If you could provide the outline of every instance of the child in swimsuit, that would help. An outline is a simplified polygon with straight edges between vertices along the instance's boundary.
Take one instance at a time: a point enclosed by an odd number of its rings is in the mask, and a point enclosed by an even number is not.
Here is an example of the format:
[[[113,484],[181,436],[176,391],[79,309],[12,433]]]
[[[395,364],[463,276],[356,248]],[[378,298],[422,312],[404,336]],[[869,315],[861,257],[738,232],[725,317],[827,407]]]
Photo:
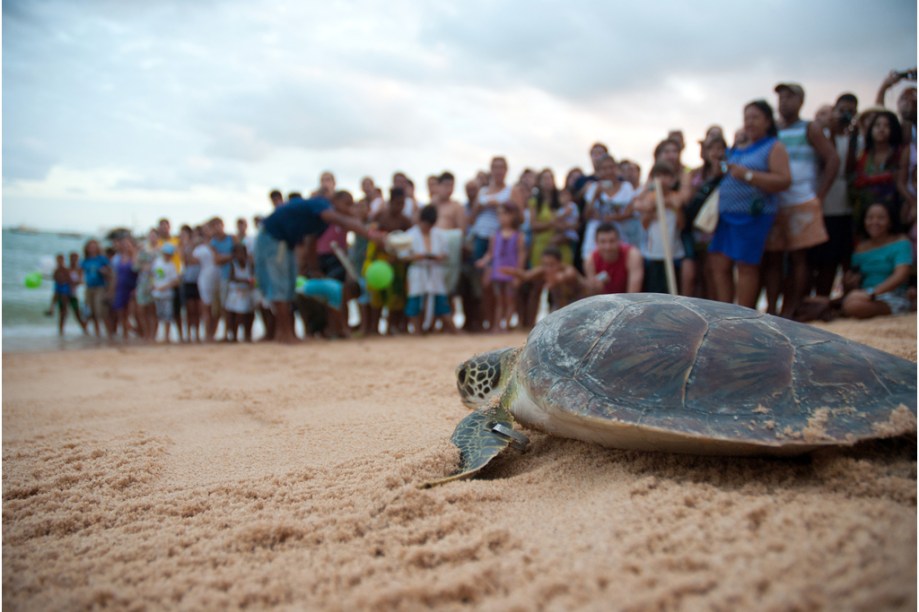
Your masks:
[[[51,308],[44,312],[46,316],[52,316],[54,306],[57,305],[59,312],[59,319],[58,323],[59,331],[59,335],[63,336],[67,314],[73,294],[70,271],[65,264],[65,259],[63,254],[56,254],[56,268],[53,273],[54,287],[54,291],[51,303]]]
[[[563,262],[563,255],[556,247],[550,246],[545,249],[542,255],[540,265],[525,271],[521,269],[507,267],[503,271],[523,282],[530,282],[537,280],[548,292],[548,297],[550,312],[557,310],[583,297],[585,290],[585,283],[584,279],[574,266]]]

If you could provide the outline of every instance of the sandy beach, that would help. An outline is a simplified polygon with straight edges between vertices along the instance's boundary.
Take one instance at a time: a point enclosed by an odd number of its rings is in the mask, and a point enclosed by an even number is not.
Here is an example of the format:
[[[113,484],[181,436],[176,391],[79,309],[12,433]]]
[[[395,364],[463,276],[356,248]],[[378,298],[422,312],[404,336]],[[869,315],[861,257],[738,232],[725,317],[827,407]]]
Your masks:
[[[448,442],[455,425],[467,412],[455,392],[454,366],[475,352],[524,343],[524,334],[314,342],[291,348],[270,345],[118,348],[3,355],[3,605],[8,610],[278,608],[296,610],[418,609],[559,610],[916,610],[916,442],[893,439],[791,460],[707,458],[611,450],[531,432],[528,452],[502,457],[480,478],[419,491],[418,484],[452,472],[459,455]],[[916,361],[916,315],[862,322],[840,321],[826,326],[832,331]]]

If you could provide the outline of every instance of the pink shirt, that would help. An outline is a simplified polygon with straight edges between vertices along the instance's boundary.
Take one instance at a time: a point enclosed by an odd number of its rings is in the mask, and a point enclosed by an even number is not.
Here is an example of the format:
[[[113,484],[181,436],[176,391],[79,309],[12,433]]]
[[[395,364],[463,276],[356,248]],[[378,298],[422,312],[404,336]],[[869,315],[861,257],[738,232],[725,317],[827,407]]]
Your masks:
[[[337,225],[330,224],[317,241],[317,254],[321,255],[332,254],[331,243],[336,242],[342,250],[347,250],[347,231]]]

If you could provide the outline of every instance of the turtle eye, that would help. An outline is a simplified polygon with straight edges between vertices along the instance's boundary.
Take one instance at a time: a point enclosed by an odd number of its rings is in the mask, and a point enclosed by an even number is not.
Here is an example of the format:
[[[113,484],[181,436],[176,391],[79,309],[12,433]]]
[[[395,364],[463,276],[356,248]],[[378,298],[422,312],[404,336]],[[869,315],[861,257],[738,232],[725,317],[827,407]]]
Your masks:
[[[461,385],[465,384],[467,372],[465,367],[462,367],[457,374],[458,383]]]

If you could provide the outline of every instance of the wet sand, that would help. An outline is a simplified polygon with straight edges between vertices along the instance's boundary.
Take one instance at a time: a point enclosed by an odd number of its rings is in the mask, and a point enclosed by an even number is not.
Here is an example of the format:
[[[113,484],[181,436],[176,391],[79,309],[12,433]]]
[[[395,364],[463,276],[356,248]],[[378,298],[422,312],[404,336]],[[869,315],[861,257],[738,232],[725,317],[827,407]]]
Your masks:
[[[891,440],[794,459],[707,458],[611,450],[531,432],[528,452],[500,458],[481,478],[421,491],[416,485],[451,472],[458,457],[448,438],[467,410],[459,403],[452,374],[456,364],[476,352],[524,342],[523,334],[314,342],[293,348],[271,346],[141,347],[3,355],[3,605],[12,610],[81,609],[107,606],[116,609],[405,609],[597,610],[744,609],[916,609],[916,442]],[[916,361],[916,316],[912,315],[865,322],[834,322],[829,330]]]

